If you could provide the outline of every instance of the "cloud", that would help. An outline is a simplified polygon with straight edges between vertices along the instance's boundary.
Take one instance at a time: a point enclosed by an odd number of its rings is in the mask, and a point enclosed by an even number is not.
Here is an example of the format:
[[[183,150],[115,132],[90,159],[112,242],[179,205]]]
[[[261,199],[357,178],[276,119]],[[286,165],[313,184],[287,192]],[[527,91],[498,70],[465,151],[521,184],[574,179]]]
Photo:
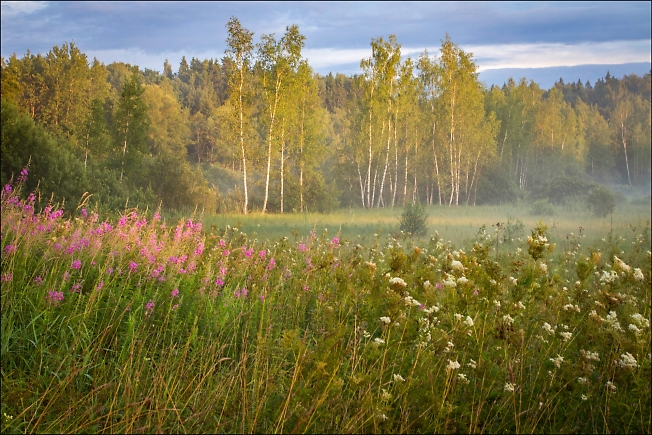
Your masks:
[[[10,18],[15,17],[21,15],[27,15],[41,10],[47,7],[47,1],[1,1],[1,11],[3,18]]]

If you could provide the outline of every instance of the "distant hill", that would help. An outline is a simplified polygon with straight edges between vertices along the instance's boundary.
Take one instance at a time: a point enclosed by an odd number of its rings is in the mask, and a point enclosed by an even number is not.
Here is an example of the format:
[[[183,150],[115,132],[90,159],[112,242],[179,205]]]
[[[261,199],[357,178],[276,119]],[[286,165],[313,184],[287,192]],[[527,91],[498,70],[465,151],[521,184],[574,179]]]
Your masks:
[[[613,64],[590,64],[574,66],[565,66],[542,68],[515,68],[495,69],[483,71],[479,75],[479,80],[485,82],[486,86],[496,85],[501,86],[511,77],[516,81],[523,77],[527,77],[528,81],[533,80],[544,89],[549,89],[558,81],[560,77],[567,83],[573,82],[574,84],[579,78],[584,84],[588,80],[593,85],[599,78],[603,78],[609,70],[612,77],[621,78],[625,75],[636,74],[640,76],[650,72],[652,65],[649,61],[639,63]]]

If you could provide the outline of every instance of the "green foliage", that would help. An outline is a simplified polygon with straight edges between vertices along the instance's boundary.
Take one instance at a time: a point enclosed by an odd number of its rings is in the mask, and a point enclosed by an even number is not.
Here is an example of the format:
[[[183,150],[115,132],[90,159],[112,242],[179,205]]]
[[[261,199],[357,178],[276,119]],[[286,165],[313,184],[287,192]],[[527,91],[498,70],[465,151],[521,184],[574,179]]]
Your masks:
[[[586,197],[586,206],[593,212],[595,216],[604,217],[613,212],[614,208],[616,205],[616,195],[609,189],[603,186],[595,186]]]
[[[423,206],[417,202],[416,203],[408,202],[404,207],[404,209],[400,219],[399,231],[412,234],[417,236],[421,236],[427,234],[427,226],[426,224],[428,216]]]
[[[532,205],[532,214],[539,216],[543,215],[545,216],[554,214],[554,206],[546,199],[540,199],[542,200],[535,201]]]

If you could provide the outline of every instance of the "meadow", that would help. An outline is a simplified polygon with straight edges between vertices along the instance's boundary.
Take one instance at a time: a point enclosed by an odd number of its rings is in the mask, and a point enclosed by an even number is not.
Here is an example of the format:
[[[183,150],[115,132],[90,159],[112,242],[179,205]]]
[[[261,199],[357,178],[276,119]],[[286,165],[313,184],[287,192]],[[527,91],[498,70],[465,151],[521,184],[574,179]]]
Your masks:
[[[26,172],[15,185],[4,186],[1,199],[2,432],[106,433],[197,432],[452,432],[651,433],[651,270],[649,205],[622,205],[608,218],[596,218],[578,205],[558,208],[553,216],[532,216],[527,206],[479,207],[429,207],[428,236],[419,238],[397,231],[401,210],[344,210],[331,214],[189,216],[179,220],[147,211],[127,210],[116,220],[104,220],[82,205],[69,217],[52,205],[35,211],[35,196],[19,199]]]

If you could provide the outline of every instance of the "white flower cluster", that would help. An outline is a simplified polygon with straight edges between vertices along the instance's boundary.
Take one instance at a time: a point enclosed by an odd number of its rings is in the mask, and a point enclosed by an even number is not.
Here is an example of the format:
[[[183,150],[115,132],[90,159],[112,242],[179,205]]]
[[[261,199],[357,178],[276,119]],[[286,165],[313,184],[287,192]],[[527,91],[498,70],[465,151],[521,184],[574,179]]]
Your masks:
[[[453,343],[449,341],[447,344],[446,348],[444,350],[445,353],[448,353],[453,349],[454,345]]]
[[[546,273],[546,275],[548,271],[547,264],[543,262],[540,262],[538,265],[539,270],[543,273]]]
[[[407,307],[408,306],[413,306],[417,307],[422,305],[420,302],[413,298],[412,298],[409,294],[404,297],[404,301]]]
[[[587,385],[588,383],[588,379],[585,377],[578,377],[577,381],[582,384]]]
[[[610,311],[606,318],[606,322],[615,330],[619,331],[623,331],[622,327],[617,319],[617,313],[614,311]]]
[[[514,319],[508,314],[502,317],[503,322],[508,325],[512,325],[514,321]]]
[[[429,308],[424,308],[423,311],[425,314],[429,314],[438,312],[439,311],[439,307],[435,305]]]
[[[384,323],[385,324],[387,324],[391,323],[391,319],[389,317],[385,316],[381,317],[380,316],[380,321]]]
[[[407,285],[405,281],[402,278],[396,277],[392,278],[390,278],[389,283],[393,285],[394,284],[396,284],[402,287],[406,287]]]
[[[470,327],[473,327],[474,325],[473,319],[469,316],[467,316],[465,320],[462,322],[466,325]]]
[[[568,332],[560,332],[560,336],[561,335],[564,342],[570,340],[572,337],[572,333]]]
[[[552,335],[555,333],[555,329],[549,324],[546,321],[542,327],[548,334]]]
[[[602,276],[600,278],[600,282],[603,284],[609,284],[615,281],[618,277],[618,276],[617,272],[612,270],[613,271],[608,272],[603,270],[602,272]]]
[[[614,256],[614,266],[615,270],[616,268],[626,273],[628,273],[631,271],[631,267],[625,263],[616,256]]]
[[[578,305],[568,304],[567,304],[562,308],[566,311],[570,311],[572,310],[578,312],[576,313],[580,313],[580,309]]]
[[[461,314],[456,313],[455,315],[454,313],[454,317],[455,321],[461,321],[463,319],[463,315]]]
[[[631,354],[627,352],[628,353],[622,354],[620,359],[617,363],[621,368],[628,369],[634,369],[638,367],[637,361],[636,360]]]
[[[630,316],[636,323],[637,323],[639,327],[644,328],[649,328],[650,326],[650,321],[639,313],[636,313]]]
[[[591,318],[600,323],[606,322],[605,321],[605,319],[598,315],[596,310],[591,310],[590,314],[589,315]]]
[[[443,285],[446,287],[456,287],[457,284],[453,278],[453,277],[448,276],[446,280],[443,281]]]
[[[517,279],[511,276],[508,278],[509,282],[513,285],[516,285],[517,283]]]
[[[432,286],[429,280],[428,280],[423,283],[424,290],[425,289],[427,289],[431,287]]]
[[[458,376],[459,381],[465,384],[469,384],[470,382],[467,378],[465,374],[461,373],[459,373]]]
[[[399,374],[393,374],[393,378],[394,382],[405,382],[405,379]]]
[[[453,361],[449,359],[448,362],[448,364],[446,368],[447,371],[458,369],[460,368],[460,365],[458,361]]]
[[[466,277],[462,276],[463,277],[458,278],[457,283],[461,284],[465,284],[468,283],[468,279]]]
[[[515,386],[514,384],[510,383],[506,383],[504,387],[504,391],[507,392],[514,392]]]
[[[618,389],[617,388],[611,381],[608,381],[605,385],[605,386],[609,391],[614,392]]]
[[[373,270],[375,271],[377,269],[377,265],[374,263],[369,261],[365,261],[365,264]]]
[[[468,363],[466,365],[471,368],[474,369],[477,367],[477,362],[472,359],[470,359]]]
[[[564,360],[563,356],[559,355],[555,358],[549,358],[551,362],[555,365],[556,368],[560,368]]]
[[[451,263],[451,269],[454,270],[458,271],[462,271],[464,270],[464,266],[463,265],[460,261],[454,260]]]
[[[580,349],[580,356],[585,359],[589,361],[600,361],[599,354],[596,352],[586,351],[582,349],[581,351]]]
[[[644,275],[641,270],[640,268],[635,268],[634,271],[634,276],[635,280],[640,281],[644,281],[645,279]]]
[[[379,338],[375,338],[373,344],[377,347],[383,344],[385,344],[385,341],[383,339]]]

